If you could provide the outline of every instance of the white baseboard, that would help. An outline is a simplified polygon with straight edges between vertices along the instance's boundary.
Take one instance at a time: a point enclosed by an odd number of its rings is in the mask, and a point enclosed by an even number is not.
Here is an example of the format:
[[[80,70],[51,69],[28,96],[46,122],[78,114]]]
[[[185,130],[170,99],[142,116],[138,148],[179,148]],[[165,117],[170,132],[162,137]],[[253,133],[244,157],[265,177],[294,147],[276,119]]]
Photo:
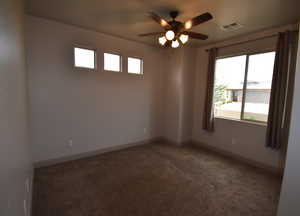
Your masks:
[[[263,169],[279,176],[283,176],[283,170],[248,158],[246,158],[237,154],[224,150],[215,147],[192,139],[192,140],[181,142],[176,142],[168,139],[164,137],[158,137],[138,142],[120,145],[112,147],[85,153],[64,157],[50,160],[42,161],[35,163],[34,166],[36,168],[46,167],[65,162],[85,158],[90,157],[109,152],[117,151],[141,145],[149,144],[155,142],[165,142],[163,143],[179,146],[191,145],[211,151],[241,162],[258,168]]]
[[[200,142],[195,140],[191,140],[190,145],[208,150],[219,154],[224,156],[235,160],[264,170],[268,172],[282,177],[283,175],[283,170],[280,169],[254,160],[252,159],[247,158],[237,154],[209,145],[205,143]]]
[[[161,141],[163,140],[162,137],[155,137],[157,138],[153,138],[146,140],[144,140],[139,142],[124,144],[112,147],[102,149],[90,152],[87,152],[79,154],[63,157],[49,160],[41,161],[34,163],[34,168],[40,168],[54,165],[69,161],[85,158],[92,157],[101,154],[125,149],[136,146],[143,145],[155,142]]]
[[[174,141],[169,139],[165,137],[161,137],[160,140],[161,141],[165,143],[178,146],[182,146],[187,145],[191,143],[191,140],[188,140],[180,142]]]

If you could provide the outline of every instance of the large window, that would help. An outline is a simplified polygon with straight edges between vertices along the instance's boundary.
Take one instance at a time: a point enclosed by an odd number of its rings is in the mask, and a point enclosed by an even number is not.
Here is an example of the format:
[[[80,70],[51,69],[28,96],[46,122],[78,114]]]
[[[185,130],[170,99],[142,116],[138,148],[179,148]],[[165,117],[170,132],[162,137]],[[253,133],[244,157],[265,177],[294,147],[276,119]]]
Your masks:
[[[91,49],[80,48],[78,47],[74,47],[74,64],[76,68],[97,69],[96,68],[96,51]]]
[[[214,113],[215,117],[218,117],[252,121],[267,122],[272,79],[275,56],[275,52],[264,53],[245,55],[217,59],[216,64],[214,94]]]

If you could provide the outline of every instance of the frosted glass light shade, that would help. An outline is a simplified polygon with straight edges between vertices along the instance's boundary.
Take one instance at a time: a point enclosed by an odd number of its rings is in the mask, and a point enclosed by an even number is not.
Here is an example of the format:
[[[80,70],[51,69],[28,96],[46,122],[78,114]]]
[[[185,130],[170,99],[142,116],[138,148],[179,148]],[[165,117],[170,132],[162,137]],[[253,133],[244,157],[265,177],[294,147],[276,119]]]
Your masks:
[[[179,47],[179,43],[178,40],[172,41],[172,45],[171,43],[172,48],[178,48]]]
[[[187,43],[187,42],[189,38],[189,36],[185,34],[181,34],[179,38],[182,43],[183,44]]]
[[[164,36],[160,37],[159,36],[159,40],[158,38],[160,44],[163,46],[163,44],[164,46],[167,41],[166,37]]]
[[[172,40],[175,38],[175,34],[174,31],[170,30],[168,30],[165,35],[166,39],[171,41]]]

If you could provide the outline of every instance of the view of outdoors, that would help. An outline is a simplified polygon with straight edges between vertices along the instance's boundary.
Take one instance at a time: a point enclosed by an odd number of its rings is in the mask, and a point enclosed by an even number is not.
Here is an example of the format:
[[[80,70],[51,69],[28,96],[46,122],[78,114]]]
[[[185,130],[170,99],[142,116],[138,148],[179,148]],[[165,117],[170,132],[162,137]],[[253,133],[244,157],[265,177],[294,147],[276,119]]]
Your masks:
[[[141,59],[128,57],[128,73],[138,74],[142,74],[142,61]]]
[[[222,117],[234,119],[241,119],[266,122],[268,118],[269,101],[270,97],[272,79],[275,56],[275,52],[270,52],[266,53],[249,55],[248,71],[246,81],[247,79],[245,93],[244,92],[244,85],[247,55],[218,59],[216,62],[215,82],[214,91],[214,113],[215,117]],[[242,114],[242,103],[244,103],[244,111]]]
[[[87,68],[91,69],[95,69],[95,52],[96,51],[87,49],[79,48],[75,47],[77,48],[74,48],[75,67]]]
[[[104,70],[118,72],[122,71],[121,70],[121,59],[120,55],[112,54],[108,53],[104,53]]]

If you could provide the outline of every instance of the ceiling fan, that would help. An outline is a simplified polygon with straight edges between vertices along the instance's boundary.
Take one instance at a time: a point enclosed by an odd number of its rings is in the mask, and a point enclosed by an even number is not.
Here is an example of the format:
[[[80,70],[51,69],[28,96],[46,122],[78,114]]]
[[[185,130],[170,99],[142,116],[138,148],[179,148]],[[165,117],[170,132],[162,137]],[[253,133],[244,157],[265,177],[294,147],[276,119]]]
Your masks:
[[[180,46],[180,44],[186,44],[189,38],[204,40],[208,39],[207,35],[190,31],[189,30],[193,27],[200,24],[209,21],[214,17],[209,13],[205,13],[183,23],[175,20],[180,13],[177,11],[171,11],[170,13],[171,21],[167,21],[156,14],[152,12],[149,13],[149,16],[162,27],[165,29],[161,32],[155,32],[143,34],[140,34],[141,37],[148,36],[153,36],[157,35],[160,36],[158,40],[161,45],[166,47],[171,45],[171,47],[176,48]]]

